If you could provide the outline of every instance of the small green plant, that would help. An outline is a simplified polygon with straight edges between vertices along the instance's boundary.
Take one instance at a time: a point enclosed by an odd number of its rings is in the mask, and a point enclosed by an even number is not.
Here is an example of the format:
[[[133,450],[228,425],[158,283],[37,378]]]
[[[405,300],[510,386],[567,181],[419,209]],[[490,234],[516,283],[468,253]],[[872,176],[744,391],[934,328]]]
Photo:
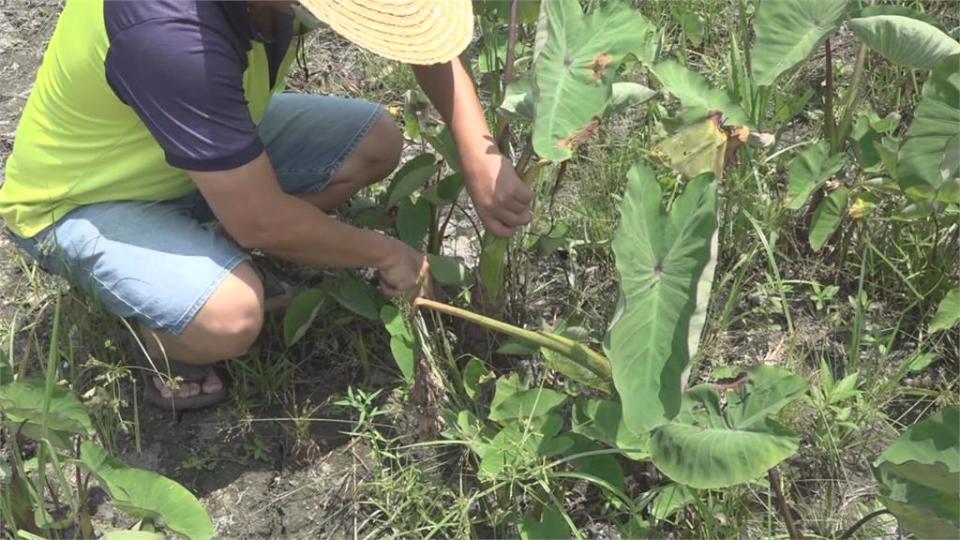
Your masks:
[[[810,390],[811,402],[818,411],[818,440],[829,441],[832,448],[839,449],[848,435],[857,431],[858,427],[857,423],[858,419],[855,415],[859,408],[862,397],[862,391],[858,388],[859,380],[859,372],[854,372],[836,382],[831,369],[825,362],[821,361],[819,385],[812,386]]]
[[[2,467],[0,509],[6,531],[19,537],[59,538],[75,526],[83,538],[95,535],[87,509],[88,487],[92,476],[106,490],[115,506],[139,520],[141,537],[164,538],[154,527],[190,538],[212,538],[215,530],[206,510],[188,490],[176,482],[153,472],[129,467],[112,456],[96,442],[96,433],[85,406],[73,392],[57,384],[60,355],[60,301],[55,308],[45,380],[14,379],[11,373],[0,370],[0,414],[12,461]],[[27,443],[35,447],[35,457],[24,458]],[[67,475],[72,467],[76,480],[70,481]]]

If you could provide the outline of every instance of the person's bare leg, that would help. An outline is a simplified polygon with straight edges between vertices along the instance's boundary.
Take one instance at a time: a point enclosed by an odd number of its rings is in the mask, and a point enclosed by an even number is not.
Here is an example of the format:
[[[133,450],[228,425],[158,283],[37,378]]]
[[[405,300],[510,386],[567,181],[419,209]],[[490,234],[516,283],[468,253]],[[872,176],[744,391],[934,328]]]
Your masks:
[[[143,341],[155,363],[162,369],[164,357],[190,364],[211,364],[242,355],[247,351],[259,334],[263,323],[263,287],[258,275],[250,263],[242,263],[220,284],[181,335],[176,336],[154,330],[142,325],[140,329]],[[189,397],[201,393],[212,393],[220,390],[223,382],[212,372],[202,384],[192,383],[182,384],[176,391],[177,397]],[[155,384],[165,398],[171,395],[171,389],[158,378],[154,377]]]
[[[388,114],[383,113],[371,127],[365,136],[344,162],[326,187],[321,192],[299,195],[304,199],[326,212],[331,212],[335,210],[363,188],[386,178],[396,167],[399,161],[403,143],[402,134],[399,128]]]
[[[249,263],[244,263],[232,272],[214,293],[181,335],[176,336],[156,331],[141,324],[141,334],[152,358],[162,360],[164,356],[184,363],[211,364],[244,354],[256,338],[262,328],[264,307],[263,288],[258,274]],[[324,190],[317,193],[305,194],[300,197],[327,212],[333,211],[362,189],[387,177],[397,166],[402,148],[402,134],[388,114],[383,113],[348,157]],[[214,372],[202,384],[184,383],[176,391],[177,397],[191,397],[201,392],[210,393],[218,391],[223,385]],[[168,397],[174,392],[158,378],[154,377],[155,384],[164,397]]]

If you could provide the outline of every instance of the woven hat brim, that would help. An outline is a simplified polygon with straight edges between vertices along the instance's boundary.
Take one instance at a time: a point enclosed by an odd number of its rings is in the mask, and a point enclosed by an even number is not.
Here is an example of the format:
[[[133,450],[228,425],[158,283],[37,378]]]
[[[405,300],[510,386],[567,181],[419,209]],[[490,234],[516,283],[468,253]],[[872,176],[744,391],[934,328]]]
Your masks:
[[[383,57],[410,64],[427,65],[449,62],[465,50],[473,36],[473,16],[471,0],[300,0],[300,4],[336,32],[357,45]]]

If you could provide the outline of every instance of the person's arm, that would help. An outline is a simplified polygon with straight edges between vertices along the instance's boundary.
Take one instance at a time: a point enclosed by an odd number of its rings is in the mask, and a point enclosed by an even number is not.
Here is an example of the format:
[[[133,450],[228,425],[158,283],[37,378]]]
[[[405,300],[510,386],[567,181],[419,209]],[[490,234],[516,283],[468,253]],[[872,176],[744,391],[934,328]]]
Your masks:
[[[213,211],[229,235],[244,248],[261,250],[271,255],[315,267],[376,267],[380,272],[380,278],[385,294],[413,297],[419,292],[418,281],[424,269],[424,257],[402,241],[368,230],[341,223],[307,202],[284,192],[278,184],[273,167],[264,152],[258,158],[235,169],[213,172],[190,171],[190,174]]]
[[[448,125],[456,142],[465,177],[465,185],[487,230],[498,236],[509,237],[515,233],[518,226],[529,223],[532,218],[530,207],[533,195],[530,189],[520,180],[509,161],[498,150],[494,139],[489,130],[471,78],[458,58],[449,63],[427,66],[411,66],[419,84]]]
[[[340,223],[309,203],[282,191],[250,113],[243,88],[243,66],[231,42],[218,29],[219,19],[189,22],[175,18],[150,16],[150,3],[118,2],[106,7],[105,19],[112,36],[105,65],[107,80],[119,99],[136,112],[162,148],[169,166],[187,170],[228,234],[245,248],[255,248],[288,260],[318,267],[373,267],[378,268],[385,293],[415,295],[424,257],[399,240]],[[132,26],[126,22],[145,18]]]

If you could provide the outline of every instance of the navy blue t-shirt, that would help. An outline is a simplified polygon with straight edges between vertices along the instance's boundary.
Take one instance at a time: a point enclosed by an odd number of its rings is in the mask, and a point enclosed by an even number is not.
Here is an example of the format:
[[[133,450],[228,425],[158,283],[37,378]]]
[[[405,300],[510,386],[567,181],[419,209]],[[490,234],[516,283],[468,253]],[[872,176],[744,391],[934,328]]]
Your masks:
[[[187,170],[208,171],[232,169],[247,163],[264,151],[244,95],[243,78],[247,65],[247,54],[254,40],[264,42],[268,57],[272,88],[282,60],[291,42],[293,30],[292,15],[275,12],[273,29],[269,32],[257,32],[246,1],[160,0],[137,1],[123,0],[104,0],[104,20],[109,42],[105,68],[107,81],[120,99],[134,109],[163,149],[170,165]]]

